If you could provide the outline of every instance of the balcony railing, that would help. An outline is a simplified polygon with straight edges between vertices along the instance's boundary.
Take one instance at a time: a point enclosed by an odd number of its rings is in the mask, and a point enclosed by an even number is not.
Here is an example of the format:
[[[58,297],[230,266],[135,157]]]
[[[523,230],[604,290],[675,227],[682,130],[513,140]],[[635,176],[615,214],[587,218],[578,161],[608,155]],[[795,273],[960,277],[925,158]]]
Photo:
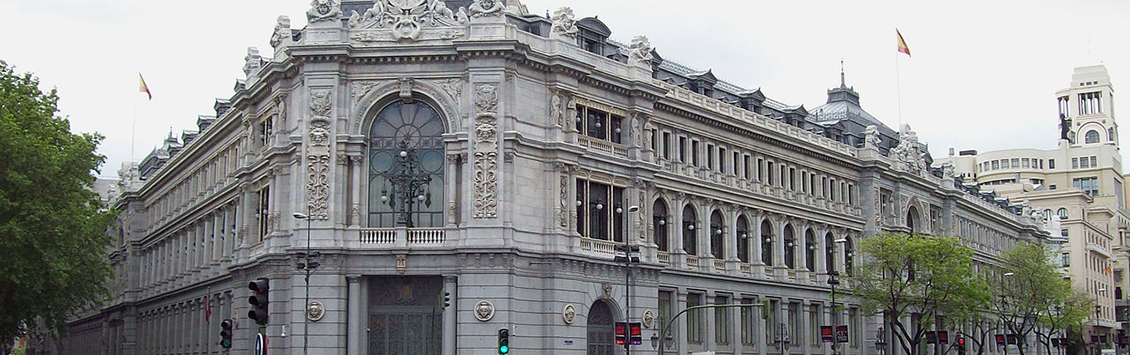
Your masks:
[[[605,255],[613,257],[615,256],[615,246],[621,243],[611,241],[585,238],[581,238],[581,248],[583,251],[599,255]]]
[[[446,228],[365,228],[360,230],[359,241],[361,246],[395,245],[403,242],[405,246],[412,245],[442,245],[446,240]]]

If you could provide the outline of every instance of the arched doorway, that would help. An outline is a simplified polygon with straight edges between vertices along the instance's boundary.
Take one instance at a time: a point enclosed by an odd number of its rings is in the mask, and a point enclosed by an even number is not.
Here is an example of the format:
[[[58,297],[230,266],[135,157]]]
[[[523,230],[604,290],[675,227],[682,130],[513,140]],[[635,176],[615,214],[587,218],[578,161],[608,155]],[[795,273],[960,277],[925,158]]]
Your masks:
[[[588,314],[587,333],[587,355],[615,355],[614,330],[614,317],[611,309],[605,300],[597,300],[591,307]]]

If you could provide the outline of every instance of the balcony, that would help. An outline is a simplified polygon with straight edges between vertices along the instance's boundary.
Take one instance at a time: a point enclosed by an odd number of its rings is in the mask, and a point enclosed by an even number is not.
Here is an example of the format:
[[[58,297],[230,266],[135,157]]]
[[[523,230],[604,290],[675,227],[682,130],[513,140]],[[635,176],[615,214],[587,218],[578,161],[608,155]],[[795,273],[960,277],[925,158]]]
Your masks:
[[[362,228],[359,232],[359,243],[361,248],[385,248],[419,246],[441,246],[447,241],[445,228],[410,228],[398,227],[396,228]]]

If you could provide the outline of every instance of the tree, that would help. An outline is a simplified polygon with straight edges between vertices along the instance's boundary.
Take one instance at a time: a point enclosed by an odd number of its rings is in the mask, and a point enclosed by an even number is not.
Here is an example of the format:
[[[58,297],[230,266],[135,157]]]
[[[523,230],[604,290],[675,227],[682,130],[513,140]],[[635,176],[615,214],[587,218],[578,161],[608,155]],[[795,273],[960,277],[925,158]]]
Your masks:
[[[1000,255],[1001,263],[997,273],[1001,279],[991,288],[997,302],[992,303],[991,310],[999,319],[1005,333],[1014,335],[1021,339],[1027,339],[1029,335],[1034,333],[1047,352],[1051,354],[1051,340],[1054,331],[1063,331],[1079,327],[1093,310],[1093,303],[1089,296],[1074,291],[1070,281],[1064,280],[1056,265],[1052,263],[1053,254],[1042,245],[1031,243],[1021,243]],[[1019,349],[1019,354],[1023,355],[1026,350],[1022,345]]]
[[[111,239],[108,233],[116,214],[105,209],[98,195],[92,190],[96,171],[106,158],[94,152],[102,138],[99,134],[71,134],[68,120],[57,116],[57,96],[54,90],[44,94],[38,87],[38,80],[29,73],[17,74],[4,62],[0,60],[0,157],[0,237],[0,316],[0,341],[11,339],[22,329],[40,321],[56,333],[61,333],[67,319],[79,309],[94,304],[107,294],[106,281],[113,271],[104,255]]]
[[[927,330],[934,328],[941,330],[948,324],[962,324],[984,308],[990,298],[987,284],[974,274],[972,266],[972,250],[962,245],[956,237],[915,236],[898,233],[877,235],[863,240],[861,247],[865,259],[859,264],[859,270],[851,280],[852,289],[866,311],[882,313],[904,353],[916,355]]]

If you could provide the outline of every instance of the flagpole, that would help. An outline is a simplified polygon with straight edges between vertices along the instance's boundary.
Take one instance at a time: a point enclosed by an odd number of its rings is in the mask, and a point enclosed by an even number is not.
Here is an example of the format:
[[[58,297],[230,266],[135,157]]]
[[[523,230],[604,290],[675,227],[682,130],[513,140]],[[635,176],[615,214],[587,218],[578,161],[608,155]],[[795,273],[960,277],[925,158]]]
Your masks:
[[[134,161],[135,156],[134,155],[135,142],[136,130],[137,104],[137,94],[134,93],[132,103],[133,101],[133,110],[131,126],[130,152],[130,158],[128,162],[131,166]]]
[[[901,105],[901,74],[899,66],[899,56],[900,52],[895,52],[896,60],[896,82],[897,100],[897,104],[899,124],[898,128],[901,132],[903,122],[902,118]]]

